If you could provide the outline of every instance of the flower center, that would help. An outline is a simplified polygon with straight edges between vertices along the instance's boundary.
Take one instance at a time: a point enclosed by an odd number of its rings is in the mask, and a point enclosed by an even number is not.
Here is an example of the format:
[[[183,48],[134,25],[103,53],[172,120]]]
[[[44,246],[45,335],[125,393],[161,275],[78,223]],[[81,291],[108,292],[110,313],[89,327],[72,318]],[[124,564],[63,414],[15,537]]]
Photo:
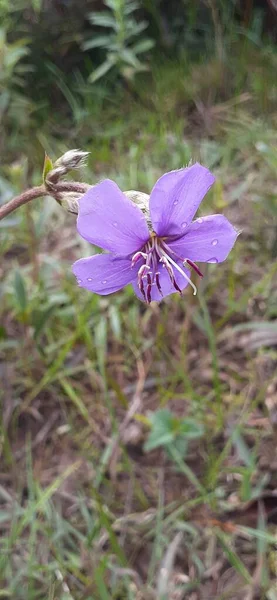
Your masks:
[[[181,261],[183,267],[189,265],[202,277],[202,274],[195,263],[189,259],[180,257],[168,246],[163,238],[158,238],[155,233],[152,233],[150,238],[143,248],[134,254],[131,263],[131,269],[136,263],[142,259],[143,263],[138,270],[138,286],[146,302],[150,303],[152,299],[152,287],[156,286],[161,296],[163,296],[160,280],[161,268],[165,269],[172,284],[176,291],[182,294],[181,290],[177,283],[175,270],[179,272],[192,287],[195,296],[197,292],[197,289],[182,267],[175,260]]]

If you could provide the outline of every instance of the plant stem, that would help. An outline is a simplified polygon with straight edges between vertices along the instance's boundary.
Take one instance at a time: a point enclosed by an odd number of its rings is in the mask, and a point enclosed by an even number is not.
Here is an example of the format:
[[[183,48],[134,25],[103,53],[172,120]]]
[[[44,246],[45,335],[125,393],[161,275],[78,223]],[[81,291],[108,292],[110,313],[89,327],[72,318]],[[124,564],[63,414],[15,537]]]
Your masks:
[[[78,193],[81,195],[85,193],[90,187],[88,184],[77,182],[59,182],[52,187],[43,185],[36,187],[30,189],[17,196],[5,204],[0,208],[0,220],[7,216],[13,212],[18,208],[23,205],[33,200],[47,195],[54,197],[58,202],[60,199],[60,194],[68,192],[73,192]]]
[[[26,204],[32,200],[40,197],[46,194],[45,186],[44,185],[36,187],[31,189],[24,192],[18,196],[17,196],[5,204],[0,208],[0,220],[11,213],[22,205]]]

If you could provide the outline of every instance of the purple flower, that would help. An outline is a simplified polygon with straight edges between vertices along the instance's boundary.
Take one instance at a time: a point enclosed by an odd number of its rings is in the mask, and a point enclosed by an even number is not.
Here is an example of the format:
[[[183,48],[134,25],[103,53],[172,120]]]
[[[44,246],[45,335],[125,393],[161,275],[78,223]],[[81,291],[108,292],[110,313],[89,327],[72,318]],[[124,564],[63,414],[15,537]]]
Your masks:
[[[84,239],[109,252],[81,259],[74,263],[73,270],[79,285],[97,294],[105,295],[115,292],[131,282],[137,296],[148,303],[153,300],[158,301],[168,295],[177,291],[181,293],[188,284],[192,285],[195,295],[197,290],[191,280],[189,267],[195,270],[199,276],[203,276],[195,262],[219,263],[225,260],[234,244],[238,233],[225,217],[219,214],[192,220],[202,200],[214,182],[214,176],[204,167],[197,163],[190,167],[166,173],[156,183],[150,195],[149,204],[150,217],[152,226],[149,230],[144,214],[118,187],[112,180],[106,180],[92,188],[80,199],[77,226],[79,232]]]

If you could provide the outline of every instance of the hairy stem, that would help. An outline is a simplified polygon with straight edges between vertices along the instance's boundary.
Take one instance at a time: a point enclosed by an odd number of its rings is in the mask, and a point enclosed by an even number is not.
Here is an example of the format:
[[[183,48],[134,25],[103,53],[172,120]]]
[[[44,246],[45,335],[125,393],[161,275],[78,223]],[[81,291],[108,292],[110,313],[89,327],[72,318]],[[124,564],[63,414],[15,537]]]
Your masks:
[[[17,196],[2,206],[0,208],[0,220],[13,212],[18,208],[23,205],[33,200],[47,195],[53,197],[59,202],[61,198],[61,194],[68,192],[74,192],[82,195],[91,187],[87,184],[78,182],[60,182],[52,186],[48,185],[43,185],[36,187],[30,189]]]
[[[35,187],[31,189],[24,192],[18,196],[15,197],[4,205],[0,207],[0,220],[11,213],[18,208],[23,205],[37,198],[44,196],[46,194],[45,185],[40,185],[42,186]]]

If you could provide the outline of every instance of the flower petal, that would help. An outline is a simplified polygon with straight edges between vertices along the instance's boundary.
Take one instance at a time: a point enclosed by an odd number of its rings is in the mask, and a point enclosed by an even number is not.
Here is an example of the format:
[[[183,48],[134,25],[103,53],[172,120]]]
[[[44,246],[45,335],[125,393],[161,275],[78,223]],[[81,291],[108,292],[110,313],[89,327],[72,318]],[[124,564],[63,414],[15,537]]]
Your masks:
[[[164,175],[158,180],[153,189],[150,196],[150,209],[151,219],[154,230],[159,236],[170,235],[182,235],[186,226],[191,222],[202,200],[214,182],[215,179],[208,169],[197,163],[190,167],[170,172]]]
[[[224,261],[231,250],[236,240],[238,233],[228,220],[222,215],[218,214],[197,219],[189,227],[186,234],[177,240],[173,241],[166,240],[168,245],[179,257],[188,258],[193,261],[216,263]]]
[[[168,274],[165,268],[161,265],[159,269],[159,276],[160,284],[163,294],[160,293],[155,283],[151,289],[151,300],[159,302],[163,300],[163,298],[173,293],[176,293],[177,291],[174,287],[171,282]],[[174,268],[174,273],[177,284],[181,290],[185,289],[189,282]],[[140,300],[145,301],[145,300],[139,288],[136,280],[133,284],[134,291]],[[190,271],[184,268],[180,262],[176,261],[185,273],[189,279],[190,277]],[[145,290],[146,292],[146,285]]]
[[[82,237],[91,243],[96,245],[102,248],[125,256],[140,249],[149,238],[149,231],[143,213],[128,199],[114,182],[110,180],[106,180],[101,183],[96,185],[90,189],[83,195],[79,202],[79,213],[77,221],[77,228]]]
[[[92,292],[102,295],[107,295],[117,291],[136,279],[138,267],[131,268],[131,261],[127,259],[110,254],[99,254],[87,258],[83,258],[75,262],[72,267],[73,272],[77,279],[79,286],[87,289]]]

